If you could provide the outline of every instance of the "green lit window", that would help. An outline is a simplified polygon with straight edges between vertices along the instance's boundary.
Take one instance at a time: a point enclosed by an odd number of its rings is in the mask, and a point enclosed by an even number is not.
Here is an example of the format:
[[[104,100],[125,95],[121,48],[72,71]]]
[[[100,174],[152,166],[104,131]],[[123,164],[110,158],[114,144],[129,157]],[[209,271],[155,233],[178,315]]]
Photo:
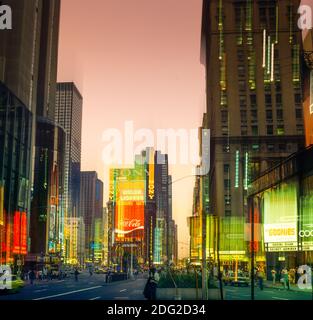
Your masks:
[[[284,135],[285,134],[285,130],[283,125],[281,125],[277,127],[277,135]]]

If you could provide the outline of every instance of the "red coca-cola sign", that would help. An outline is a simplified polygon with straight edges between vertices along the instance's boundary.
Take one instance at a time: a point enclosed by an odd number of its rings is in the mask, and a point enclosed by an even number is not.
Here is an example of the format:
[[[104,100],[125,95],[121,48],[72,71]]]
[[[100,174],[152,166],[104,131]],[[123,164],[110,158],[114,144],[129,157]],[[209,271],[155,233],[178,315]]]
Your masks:
[[[124,205],[116,207],[116,222],[115,231],[118,238],[124,238],[128,236],[133,237],[135,231],[142,230],[144,229],[144,205],[139,205],[134,203],[133,205]]]

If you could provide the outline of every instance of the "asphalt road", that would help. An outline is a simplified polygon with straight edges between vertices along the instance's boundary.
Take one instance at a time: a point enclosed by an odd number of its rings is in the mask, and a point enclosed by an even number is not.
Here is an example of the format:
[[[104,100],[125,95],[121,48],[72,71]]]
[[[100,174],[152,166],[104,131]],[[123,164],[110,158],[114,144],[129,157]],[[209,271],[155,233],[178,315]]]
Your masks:
[[[142,293],[147,279],[147,275],[140,275],[137,279],[108,283],[107,285],[104,281],[104,275],[93,274],[90,278],[89,273],[85,272],[79,275],[79,281],[75,282],[73,275],[66,279],[60,281],[56,280],[48,281],[36,281],[34,285],[27,284],[19,293],[6,295],[0,295],[0,301],[15,300],[73,300],[109,300],[113,301],[124,300],[145,300]],[[312,300],[312,293],[308,292],[294,291],[288,291],[283,289],[273,288],[266,288],[262,291],[256,287],[255,290],[255,300],[272,300],[276,301],[283,300]],[[250,287],[237,287],[225,286],[225,300],[251,300],[251,291]]]
[[[81,273],[78,282],[75,281],[73,276],[64,280],[36,281],[34,285],[27,284],[19,293],[6,295],[0,295],[0,300],[51,300],[145,300],[142,293],[147,279],[141,274],[137,279],[114,282],[107,284],[104,281],[104,275],[93,274],[90,278],[89,273]]]
[[[255,300],[270,300],[277,301],[282,300],[280,301],[297,300],[312,300],[312,292],[290,291],[284,289],[270,288],[265,288],[261,291],[257,286],[255,289]],[[251,287],[237,287],[225,286],[225,300],[251,300]]]

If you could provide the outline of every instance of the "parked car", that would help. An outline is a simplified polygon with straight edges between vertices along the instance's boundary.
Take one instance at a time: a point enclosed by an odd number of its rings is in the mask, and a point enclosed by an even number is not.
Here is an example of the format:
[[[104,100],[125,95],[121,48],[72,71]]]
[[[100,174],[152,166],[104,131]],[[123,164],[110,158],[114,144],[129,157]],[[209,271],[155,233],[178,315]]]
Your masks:
[[[239,286],[237,287],[245,286],[249,286],[250,280],[250,279],[246,274],[242,272],[238,272],[237,276],[237,280],[233,271],[229,271],[225,276],[223,280],[224,284],[224,285]]]

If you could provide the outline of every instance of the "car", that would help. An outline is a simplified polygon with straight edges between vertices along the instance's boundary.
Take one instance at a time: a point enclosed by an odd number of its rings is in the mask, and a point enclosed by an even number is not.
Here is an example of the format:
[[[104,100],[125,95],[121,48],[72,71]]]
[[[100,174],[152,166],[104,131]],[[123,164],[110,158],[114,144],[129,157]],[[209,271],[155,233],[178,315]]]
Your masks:
[[[223,280],[224,284],[224,285],[239,286],[237,287],[245,286],[245,287],[249,286],[250,279],[244,273],[240,272],[238,272],[237,277],[236,279],[235,274],[232,270],[225,275],[225,276]]]
[[[94,271],[96,272],[94,273],[99,274],[105,274],[106,272],[104,269],[100,268]]]
[[[25,285],[24,281],[20,279],[17,275],[12,275],[10,280],[7,281],[7,284],[10,289],[8,289],[0,290],[0,293],[6,294],[9,293],[16,293],[20,291],[24,286]]]

